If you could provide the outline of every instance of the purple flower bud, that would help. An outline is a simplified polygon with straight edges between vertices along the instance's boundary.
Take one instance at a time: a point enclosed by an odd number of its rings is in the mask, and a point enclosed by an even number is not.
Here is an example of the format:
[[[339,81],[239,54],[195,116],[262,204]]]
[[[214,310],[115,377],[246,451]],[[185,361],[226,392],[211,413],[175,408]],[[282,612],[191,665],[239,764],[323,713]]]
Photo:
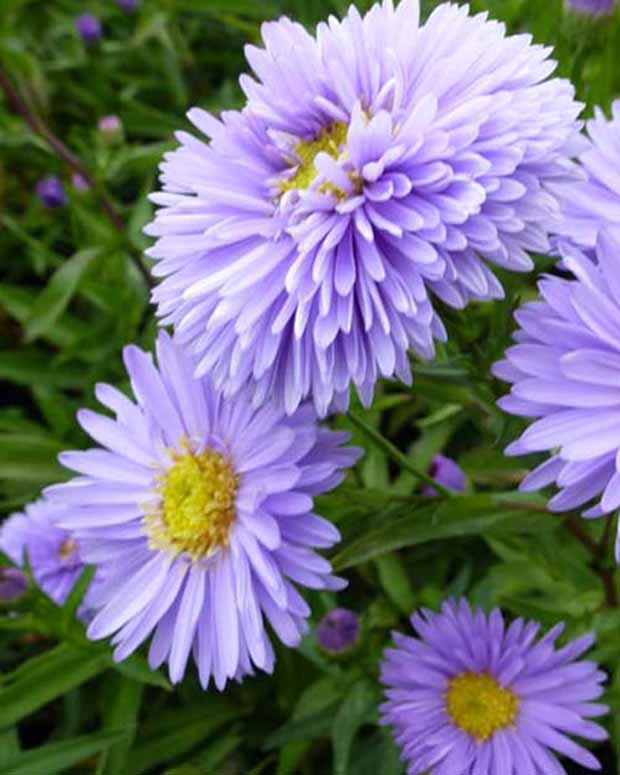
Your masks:
[[[120,118],[116,115],[107,115],[99,119],[98,128],[101,135],[106,142],[113,144],[121,141],[123,137],[123,126]]]
[[[117,4],[121,10],[127,13],[133,13],[137,9],[138,5],[138,0],[117,0]]]
[[[615,0],[567,0],[568,7],[574,10],[579,11],[593,15],[601,15],[613,12],[614,4]]]
[[[22,596],[28,587],[28,580],[24,572],[17,568],[9,567],[2,567],[0,570],[0,602],[11,602]]]
[[[76,172],[72,174],[72,184],[75,189],[79,191],[85,191],[90,190],[91,187],[86,179],[79,173]]]
[[[88,44],[96,43],[101,37],[102,31],[101,23],[97,16],[88,12],[82,14],[75,19],[75,27],[84,42]]]
[[[43,205],[48,208],[56,208],[66,205],[66,195],[61,181],[57,176],[51,175],[39,180],[36,187],[36,192]]]
[[[355,612],[344,608],[333,608],[319,623],[317,629],[317,636],[319,644],[324,650],[332,654],[340,654],[353,648],[358,642],[360,631],[359,618]]]
[[[454,460],[438,453],[433,459],[428,471],[428,474],[439,483],[449,488],[458,492],[464,492],[466,485],[466,477],[463,471]],[[436,489],[429,485],[424,485],[422,489],[423,494],[431,497],[437,495]]]

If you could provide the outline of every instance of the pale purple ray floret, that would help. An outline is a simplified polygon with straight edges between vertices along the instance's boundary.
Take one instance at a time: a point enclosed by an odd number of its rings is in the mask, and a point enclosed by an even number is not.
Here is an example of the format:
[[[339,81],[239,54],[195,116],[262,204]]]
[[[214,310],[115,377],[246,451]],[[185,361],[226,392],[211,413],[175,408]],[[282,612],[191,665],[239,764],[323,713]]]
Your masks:
[[[505,411],[531,419],[531,423],[519,439],[506,448],[507,455],[549,452],[551,456],[532,471],[521,484],[523,490],[536,490],[555,483],[559,491],[549,502],[549,509],[560,512],[584,507],[583,517],[598,517],[620,508],[620,267],[620,241],[604,230],[599,234],[594,263],[589,255],[566,243],[562,245],[562,262],[574,277],[546,276],[539,283],[540,299],[525,304],[515,315],[519,328],[514,336],[516,344],[507,350],[504,359],[494,366],[496,377],[513,384],[510,394],[500,399],[499,404]]]
[[[89,638],[112,637],[116,660],[123,660],[152,635],[148,659],[153,669],[167,661],[172,682],[182,679],[191,653],[197,666],[201,683],[206,689],[212,677],[219,690],[231,679],[240,680],[255,667],[270,672],[275,658],[266,623],[286,646],[297,646],[306,632],[310,610],[297,587],[337,590],[345,586],[315,549],[329,547],[339,540],[338,529],[313,512],[313,497],[335,487],[360,454],[358,448],[342,446],[349,434],[320,427],[313,408],[306,403],[292,417],[270,405],[255,409],[244,391],[229,400],[216,390],[208,378],[194,379],[195,361],[163,331],[156,344],[157,366],[151,355],[134,346],[125,347],[124,356],[135,402],[110,385],[97,385],[96,394],[100,402],[114,413],[114,419],[85,409],[77,415],[82,426],[100,446],[89,450],[62,453],[61,462],[81,475],[45,491],[61,515],[57,521],[76,536],[84,560],[99,567],[105,579],[91,599],[97,612],[88,629]]]
[[[246,55],[254,74],[240,78],[248,102],[242,111],[227,111],[218,119],[195,107],[188,118],[209,141],[179,131],[179,147],[166,155],[161,167],[161,192],[151,196],[159,208],[146,233],[158,238],[148,254],[156,260],[152,272],[161,280],[153,295],[162,323],[174,323],[178,337],[197,355],[197,374],[209,374],[217,387],[232,395],[249,384],[256,404],[272,399],[289,413],[310,396],[320,415],[347,406],[352,383],[366,405],[371,401],[374,385],[381,375],[411,381],[409,350],[429,359],[434,353],[434,339],[445,340],[446,331],[434,308],[433,296],[453,307],[503,296],[489,263],[518,272],[533,268],[528,252],[549,250],[548,235],[557,221],[558,207],[553,187],[574,176],[570,158],[577,143],[579,105],[569,81],[548,78],[555,68],[548,48],[533,44],[529,35],[506,36],[504,25],[452,4],[442,4],[420,25],[418,0],[403,0],[396,9],[386,0],[362,17],[353,5],[341,22],[333,17],[318,26],[315,37],[286,17],[262,26],[264,48],[247,46]]]

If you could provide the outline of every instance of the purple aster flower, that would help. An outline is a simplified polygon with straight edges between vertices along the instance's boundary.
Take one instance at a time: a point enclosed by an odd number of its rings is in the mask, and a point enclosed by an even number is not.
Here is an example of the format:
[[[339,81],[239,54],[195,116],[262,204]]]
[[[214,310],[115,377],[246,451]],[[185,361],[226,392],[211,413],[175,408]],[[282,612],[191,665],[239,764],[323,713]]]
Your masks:
[[[523,306],[515,315],[520,327],[514,336],[517,343],[506,351],[505,358],[494,366],[496,377],[513,384],[510,394],[500,399],[499,404],[504,411],[533,419],[532,423],[518,440],[506,448],[506,454],[517,455],[548,451],[551,456],[527,476],[521,484],[523,490],[537,490],[555,482],[560,492],[548,502],[550,510],[562,512],[595,503],[583,513],[583,517],[597,517],[620,508],[620,337],[620,273],[618,262],[620,242],[601,231],[596,252],[596,264],[576,248],[563,245],[563,263],[576,275],[573,280],[548,275],[539,282],[540,298]],[[620,560],[620,542],[615,549]]]
[[[9,567],[2,567],[0,570],[0,602],[6,603],[12,602],[22,596],[25,592],[28,586],[28,581],[27,577],[23,571],[17,568]]]
[[[75,20],[75,27],[82,39],[87,44],[94,44],[100,40],[102,33],[102,28],[101,23],[98,17],[92,13],[87,12],[78,16]]]
[[[411,616],[418,638],[394,633],[395,648],[386,649],[381,675],[388,699],[381,707],[383,724],[393,727],[396,740],[408,765],[409,775],[567,775],[555,754],[563,755],[588,769],[601,770],[598,761],[590,752],[569,737],[575,735],[595,742],[607,739],[606,730],[588,719],[605,714],[609,708],[593,701],[602,695],[605,676],[594,662],[578,660],[594,641],[594,635],[585,635],[560,648],[554,644],[564,629],[561,623],[536,641],[540,624],[517,619],[507,626],[499,609],[494,609],[488,616],[480,609],[473,611],[465,600],[445,602],[440,613],[424,610]]]
[[[562,187],[562,223],[558,231],[563,238],[570,240],[583,249],[593,251],[599,231],[603,225],[614,229],[620,234],[620,99],[612,104],[612,117],[609,121],[599,107],[595,111],[595,117],[587,123],[587,132],[590,138],[583,140],[585,148],[578,157],[586,179]]]
[[[24,512],[14,514],[4,522],[0,530],[0,549],[19,567],[24,567],[27,558],[35,583],[56,603],[62,606],[85,567],[78,543],[70,533],[58,527],[55,521],[56,508],[43,498],[25,507]]]
[[[62,182],[57,176],[51,175],[43,178],[38,181],[36,187],[36,191],[37,195],[44,206],[51,209],[63,206],[66,204],[67,199]]]
[[[340,654],[349,650],[355,646],[359,639],[360,629],[359,618],[355,612],[344,608],[334,608],[322,618],[317,627],[317,637],[319,645],[326,651],[333,654]]]
[[[613,12],[614,4],[615,0],[567,0],[567,4],[569,8],[594,15],[601,15]]]
[[[434,457],[428,470],[428,474],[439,483],[449,488],[458,492],[464,492],[466,487],[466,475],[457,463],[450,458],[437,453]],[[436,490],[429,485],[424,485],[422,489],[423,494],[430,497],[438,495]]]
[[[270,398],[290,413],[310,395],[320,415],[347,406],[350,384],[354,383],[365,405],[371,402],[374,383],[381,376],[410,380],[409,349],[428,359],[434,355],[433,338],[445,339],[445,329],[432,307],[431,293],[458,309],[471,300],[500,298],[503,289],[486,263],[522,272],[533,268],[526,251],[545,251],[558,206],[550,184],[572,178],[570,155],[580,110],[569,81],[546,78],[556,68],[546,47],[532,45],[529,35],[506,37],[503,25],[452,4],[443,4],[420,26],[417,0],[403,0],[395,11],[391,0],[383,0],[362,17],[353,5],[344,20],[319,24],[315,38],[287,18],[262,25],[264,49],[249,45],[245,52],[256,77],[243,76],[240,83],[248,98],[245,110],[225,112],[219,120],[200,109],[189,110],[189,118],[211,143],[179,131],[180,148],[166,155],[161,167],[162,192],[151,197],[161,207],[146,232],[160,239],[147,253],[157,260],[153,274],[163,279],[153,295],[163,324],[174,323],[178,337],[198,355],[197,375],[209,373],[217,387],[232,395],[250,382],[258,404]]]
[[[313,549],[331,546],[340,539],[336,527],[312,512],[313,497],[334,487],[344,478],[343,470],[357,459],[360,450],[340,447],[349,435],[319,427],[313,409],[306,404],[290,418],[272,406],[254,409],[246,393],[230,400],[222,397],[207,378],[194,379],[195,362],[162,331],[157,342],[158,368],[150,355],[131,345],[123,353],[137,403],[107,384],[96,387],[97,398],[116,415],[115,420],[84,409],[77,415],[82,426],[102,447],[61,454],[61,463],[83,475],[45,490],[57,508],[63,511],[59,523],[76,532],[84,559],[100,567],[105,579],[93,600],[98,611],[87,632],[93,640],[114,634],[115,658],[122,661],[154,632],[148,658],[154,668],[167,660],[172,681],[181,680],[191,651],[205,689],[212,676],[218,688],[253,671],[252,665],[270,672],[275,658],[266,630],[267,621],[284,644],[295,647],[307,631],[309,610],[296,585],[319,589],[342,589],[343,581],[331,575],[330,564]]]

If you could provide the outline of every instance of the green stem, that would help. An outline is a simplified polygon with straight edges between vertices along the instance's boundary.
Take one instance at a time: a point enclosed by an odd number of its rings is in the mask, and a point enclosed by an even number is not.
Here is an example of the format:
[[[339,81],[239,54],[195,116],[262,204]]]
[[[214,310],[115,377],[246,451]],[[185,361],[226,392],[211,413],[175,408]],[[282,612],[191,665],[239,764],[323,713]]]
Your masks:
[[[428,485],[434,488],[436,492],[446,497],[453,497],[456,493],[438,482],[425,472],[416,468],[412,463],[408,457],[380,433],[354,412],[349,412],[348,416],[352,423],[378,447],[383,451],[393,460],[418,479]]]

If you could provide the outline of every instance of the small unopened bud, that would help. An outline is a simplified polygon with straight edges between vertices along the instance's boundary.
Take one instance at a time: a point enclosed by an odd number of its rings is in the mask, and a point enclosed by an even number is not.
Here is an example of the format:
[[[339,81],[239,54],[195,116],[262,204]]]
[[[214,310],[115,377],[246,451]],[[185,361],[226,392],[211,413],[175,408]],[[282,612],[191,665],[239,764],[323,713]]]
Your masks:
[[[434,457],[427,473],[440,484],[450,489],[460,492],[464,491],[466,487],[466,475],[457,463],[450,458],[440,454]],[[437,496],[436,489],[429,485],[424,485],[422,489],[422,493],[427,496]]]
[[[39,180],[36,187],[36,192],[43,205],[48,208],[57,208],[65,205],[67,200],[63,185],[60,179],[56,176],[50,175]]]
[[[106,115],[99,119],[98,125],[98,129],[104,141],[110,144],[116,144],[122,141],[123,137],[123,126],[120,118],[116,115]]]
[[[349,609],[341,608],[334,608],[322,618],[317,627],[317,639],[321,648],[331,654],[341,654],[353,648],[358,642],[360,631],[360,624],[358,615]]]
[[[0,570],[0,602],[11,602],[22,596],[25,592],[28,586],[28,581],[27,577],[23,571],[17,568],[9,567],[2,567]]]
[[[100,20],[93,13],[87,12],[82,14],[75,19],[75,27],[82,39],[86,44],[91,45],[99,41],[102,34],[102,28]]]

